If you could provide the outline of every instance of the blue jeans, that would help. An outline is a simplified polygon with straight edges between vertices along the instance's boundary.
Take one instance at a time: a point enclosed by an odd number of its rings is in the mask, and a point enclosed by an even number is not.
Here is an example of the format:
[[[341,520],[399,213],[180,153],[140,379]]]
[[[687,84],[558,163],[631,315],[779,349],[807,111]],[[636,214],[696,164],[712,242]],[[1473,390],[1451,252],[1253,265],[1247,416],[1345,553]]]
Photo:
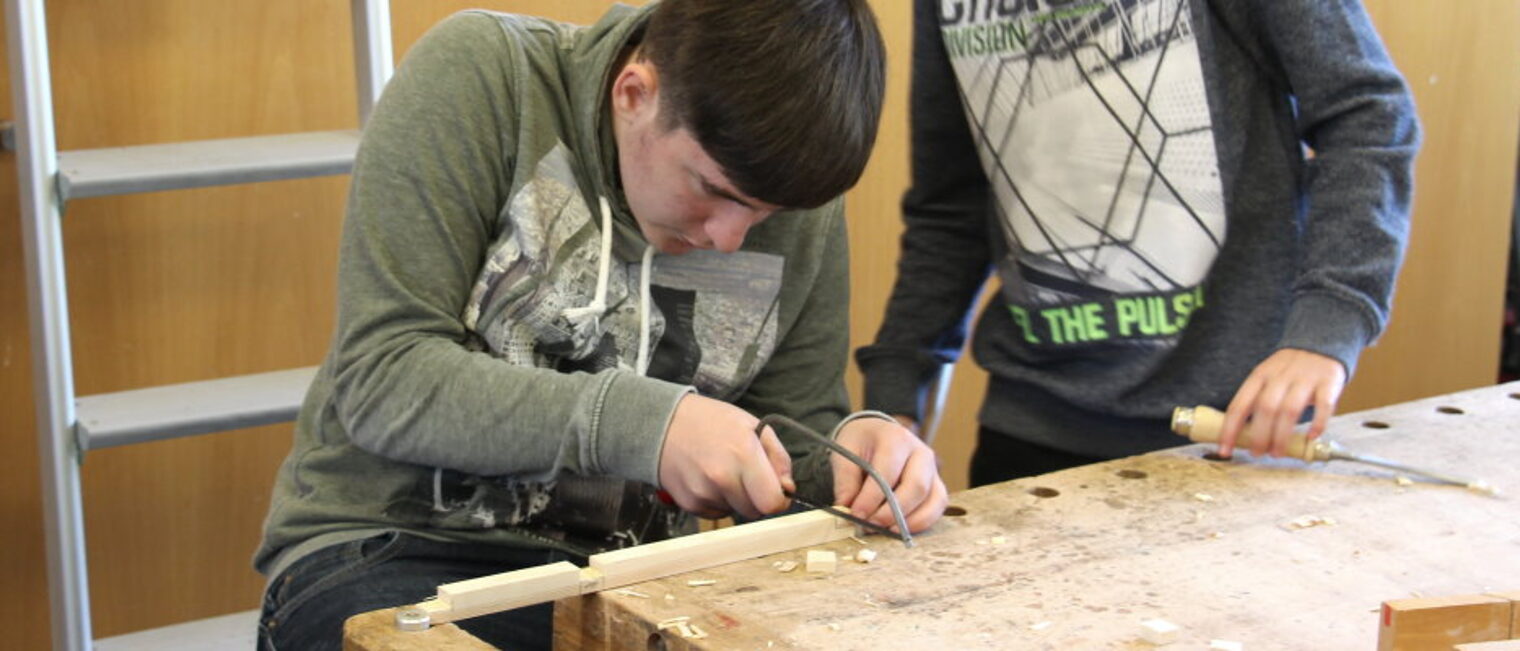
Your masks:
[[[437,585],[569,559],[564,553],[489,545],[440,542],[396,532],[324,548],[297,561],[270,582],[264,597],[259,629],[259,648],[265,651],[342,649],[342,626],[348,617],[373,610],[415,603],[436,594]],[[482,640],[499,647],[513,649],[551,649],[552,639],[552,602],[459,621],[459,626]]]

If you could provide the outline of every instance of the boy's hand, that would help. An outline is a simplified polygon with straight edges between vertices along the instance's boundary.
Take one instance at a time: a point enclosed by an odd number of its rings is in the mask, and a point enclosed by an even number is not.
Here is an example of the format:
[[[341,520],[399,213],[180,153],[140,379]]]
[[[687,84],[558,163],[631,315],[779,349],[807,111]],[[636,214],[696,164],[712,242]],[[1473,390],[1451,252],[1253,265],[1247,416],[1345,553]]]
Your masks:
[[[695,394],[688,394],[680,400],[670,423],[660,458],[659,473],[660,484],[682,509],[705,518],[718,518],[734,512],[751,519],[781,511],[789,505],[781,490],[794,491],[796,487],[791,475],[791,459],[774,432],[767,426],[760,437],[754,436],[759,420],[736,406]]]
[[[1229,457],[1239,436],[1246,435],[1250,441],[1252,454],[1258,456],[1268,453],[1278,457],[1286,454],[1288,444],[1305,409],[1311,405],[1315,408],[1313,421],[1307,434],[1310,441],[1320,436],[1333,412],[1346,382],[1346,370],[1338,360],[1316,353],[1298,349],[1281,349],[1267,358],[1255,368],[1238,390],[1227,409],[1219,444],[1219,455]]]
[[[948,492],[939,475],[935,453],[931,448],[901,424],[876,418],[860,418],[846,424],[836,437],[838,442],[871,464],[892,488],[911,533],[921,532],[939,519],[948,503]],[[896,531],[896,522],[878,484],[862,469],[836,453],[832,458],[836,504],[848,506],[853,514]]]

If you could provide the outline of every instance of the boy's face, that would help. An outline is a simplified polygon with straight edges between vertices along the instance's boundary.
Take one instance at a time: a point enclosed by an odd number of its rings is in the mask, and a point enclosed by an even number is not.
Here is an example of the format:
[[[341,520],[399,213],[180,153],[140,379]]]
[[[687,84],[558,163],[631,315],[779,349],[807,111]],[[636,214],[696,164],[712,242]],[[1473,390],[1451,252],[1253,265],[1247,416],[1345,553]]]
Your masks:
[[[643,62],[628,62],[613,83],[612,106],[623,192],[645,239],[663,254],[681,254],[697,248],[727,252],[739,250],[749,229],[780,209],[740,193],[685,128],[665,129],[661,122],[653,69]]]

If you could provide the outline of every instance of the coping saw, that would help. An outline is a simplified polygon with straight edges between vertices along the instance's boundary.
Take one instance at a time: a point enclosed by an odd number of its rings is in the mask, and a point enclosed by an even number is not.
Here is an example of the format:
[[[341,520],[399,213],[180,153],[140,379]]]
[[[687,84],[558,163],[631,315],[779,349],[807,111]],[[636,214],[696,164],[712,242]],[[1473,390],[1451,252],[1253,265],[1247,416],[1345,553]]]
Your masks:
[[[843,446],[806,426],[788,417],[778,414],[771,414],[762,418],[756,427],[756,434],[759,435],[767,425],[780,425],[803,433],[860,467],[878,484],[894,517],[899,533],[857,517],[850,513],[836,508],[820,506],[803,499],[788,491],[783,491],[784,495],[807,507],[824,510],[836,516],[891,537],[900,537],[905,547],[912,548],[914,544],[902,510],[890,486],[869,463]]]

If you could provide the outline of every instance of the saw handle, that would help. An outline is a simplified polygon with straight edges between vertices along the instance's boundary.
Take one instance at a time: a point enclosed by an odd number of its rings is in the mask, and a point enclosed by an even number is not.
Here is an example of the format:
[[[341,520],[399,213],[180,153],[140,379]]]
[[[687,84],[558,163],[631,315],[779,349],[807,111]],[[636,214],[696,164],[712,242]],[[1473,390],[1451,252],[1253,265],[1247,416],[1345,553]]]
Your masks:
[[[1193,407],[1175,407],[1171,421],[1171,430],[1198,443],[1218,443],[1224,426],[1225,413],[1211,407],[1202,405]],[[1321,440],[1309,440],[1304,432],[1295,432],[1288,444],[1286,456],[1309,462],[1332,460],[1335,449],[1334,444]],[[1237,447],[1248,449],[1251,445],[1251,428],[1247,427],[1242,429],[1235,442]]]

